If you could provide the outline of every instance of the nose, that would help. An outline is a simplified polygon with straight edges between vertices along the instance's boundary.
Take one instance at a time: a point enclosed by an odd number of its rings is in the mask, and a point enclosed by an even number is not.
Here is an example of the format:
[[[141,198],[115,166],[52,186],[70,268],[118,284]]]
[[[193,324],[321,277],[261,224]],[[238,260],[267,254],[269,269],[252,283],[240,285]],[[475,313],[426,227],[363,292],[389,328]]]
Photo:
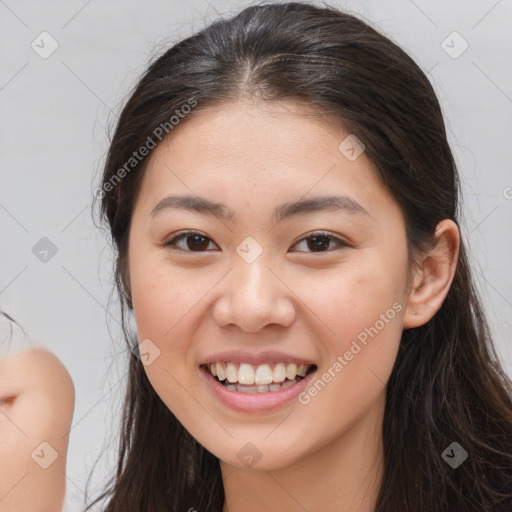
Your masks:
[[[220,327],[236,325],[245,331],[253,333],[257,332],[267,325],[276,325],[287,327],[291,325],[296,314],[293,300],[294,294],[287,285],[286,281],[279,273],[269,267],[266,259],[261,257],[250,264],[240,258],[235,261],[234,267],[222,281],[219,285],[219,296],[213,307],[213,318]]]

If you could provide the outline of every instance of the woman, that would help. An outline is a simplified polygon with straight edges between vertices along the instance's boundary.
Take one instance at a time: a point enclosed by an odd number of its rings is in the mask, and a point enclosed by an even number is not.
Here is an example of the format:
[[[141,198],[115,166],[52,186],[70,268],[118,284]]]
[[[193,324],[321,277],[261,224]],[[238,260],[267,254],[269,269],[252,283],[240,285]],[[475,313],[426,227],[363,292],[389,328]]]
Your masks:
[[[314,511],[359,512],[507,511],[512,509],[512,385],[496,357],[484,313],[474,289],[463,237],[459,233],[458,177],[437,98],[425,74],[399,47],[358,19],[332,8],[289,3],[249,7],[231,19],[221,20],[171,48],[151,64],[124,107],[111,143],[98,196],[117,252],[116,278],[125,316],[134,314],[138,333],[125,332],[131,356],[117,471],[100,500],[108,497],[107,511]]]

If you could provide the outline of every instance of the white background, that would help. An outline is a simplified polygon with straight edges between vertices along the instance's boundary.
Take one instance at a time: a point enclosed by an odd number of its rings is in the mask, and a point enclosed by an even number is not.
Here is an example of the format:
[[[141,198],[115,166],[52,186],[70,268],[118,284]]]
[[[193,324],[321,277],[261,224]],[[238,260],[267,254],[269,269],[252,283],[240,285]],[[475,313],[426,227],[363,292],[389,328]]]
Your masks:
[[[42,344],[55,353],[69,370],[76,386],[76,402],[68,457],[67,510],[81,510],[86,480],[98,455],[105,454],[93,476],[93,489],[106,482],[106,468],[115,463],[115,436],[126,358],[120,334],[115,298],[110,301],[112,257],[105,238],[92,222],[91,200],[108,144],[107,125],[112,125],[125,98],[151,56],[196,31],[223,14],[233,13],[251,2],[189,0],[115,1],[0,1],[0,306],[22,324],[33,344]],[[512,303],[512,234],[512,172],[512,70],[509,59],[512,48],[512,4],[511,0],[446,1],[406,0],[335,2],[330,3],[365,18],[407,50],[429,75],[443,107],[464,190],[465,234],[477,280],[499,351],[508,372],[512,375],[512,350],[510,342]],[[41,58],[30,46],[46,30],[60,45],[48,59]],[[456,30],[470,46],[455,60],[443,50],[441,43]],[[42,237],[50,238],[58,252],[44,264],[31,251]],[[452,35],[448,43],[459,50],[463,41]]]

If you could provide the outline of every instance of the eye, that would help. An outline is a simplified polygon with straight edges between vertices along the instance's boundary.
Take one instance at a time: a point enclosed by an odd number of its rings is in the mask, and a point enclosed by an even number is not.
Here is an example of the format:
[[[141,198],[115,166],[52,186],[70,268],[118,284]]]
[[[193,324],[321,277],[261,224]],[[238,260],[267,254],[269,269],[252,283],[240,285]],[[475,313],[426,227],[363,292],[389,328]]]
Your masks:
[[[334,241],[338,247],[348,247],[351,245],[349,243],[344,241],[339,238],[324,232],[315,232],[313,233],[309,233],[295,245],[303,243],[307,248],[311,248],[313,250],[305,252],[332,252],[332,250],[324,250],[329,246],[332,241]]]
[[[174,250],[178,250],[184,252],[200,252],[205,251],[208,245],[207,241],[212,240],[198,232],[192,231],[187,231],[189,232],[184,232],[168,241],[164,243],[164,247],[169,247]],[[177,244],[185,239],[185,248]]]
[[[203,252],[207,250],[209,244],[212,240],[199,232],[193,231],[188,231],[182,233],[166,242],[162,246],[184,252]],[[306,247],[311,250],[305,252],[332,252],[332,250],[328,249],[332,241],[339,247],[349,247],[350,244],[333,235],[323,232],[315,232],[308,234],[293,246],[306,243]]]

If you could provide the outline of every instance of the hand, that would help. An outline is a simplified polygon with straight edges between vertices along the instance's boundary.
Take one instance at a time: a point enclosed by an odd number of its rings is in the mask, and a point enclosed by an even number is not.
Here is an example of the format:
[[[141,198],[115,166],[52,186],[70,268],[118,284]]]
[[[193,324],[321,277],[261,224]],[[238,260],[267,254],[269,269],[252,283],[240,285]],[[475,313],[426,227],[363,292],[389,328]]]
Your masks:
[[[74,410],[75,392],[72,380],[66,369],[55,355],[43,348],[33,348],[12,356],[0,358],[0,512],[60,512],[64,501],[66,485],[65,471],[70,428]]]

